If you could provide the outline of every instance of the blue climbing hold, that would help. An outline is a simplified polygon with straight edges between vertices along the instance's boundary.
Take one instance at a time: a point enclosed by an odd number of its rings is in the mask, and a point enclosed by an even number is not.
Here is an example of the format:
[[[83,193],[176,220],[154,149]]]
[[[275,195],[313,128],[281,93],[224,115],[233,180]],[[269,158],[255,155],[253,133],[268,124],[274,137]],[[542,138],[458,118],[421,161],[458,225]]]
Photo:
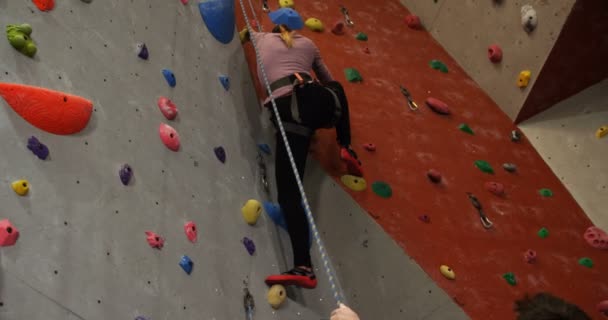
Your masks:
[[[266,212],[269,217],[275,224],[284,229],[287,230],[287,224],[281,209],[279,205],[271,202],[265,201],[264,203],[263,201],[263,206]]]
[[[264,143],[260,143],[259,145],[258,143],[258,148],[263,152],[268,155],[272,154],[271,153],[271,149],[269,145]]]
[[[171,70],[167,69],[163,69],[162,71],[163,75],[165,78],[170,87],[175,87],[176,85],[176,80],[175,76]]]
[[[282,8],[269,13],[269,17],[274,24],[277,25],[283,24],[293,30],[299,30],[303,28],[304,22],[299,14],[294,10],[290,8]]]
[[[234,1],[230,0],[210,0],[199,3],[199,8],[202,18],[211,34],[220,42],[224,44],[228,44],[232,41],[235,31]]]
[[[226,91],[228,91],[230,87],[230,80],[228,76],[223,75],[218,77],[222,85]]]
[[[179,264],[185,272],[189,275],[191,274],[193,267],[193,262],[187,255],[183,255],[181,259],[179,263]]]

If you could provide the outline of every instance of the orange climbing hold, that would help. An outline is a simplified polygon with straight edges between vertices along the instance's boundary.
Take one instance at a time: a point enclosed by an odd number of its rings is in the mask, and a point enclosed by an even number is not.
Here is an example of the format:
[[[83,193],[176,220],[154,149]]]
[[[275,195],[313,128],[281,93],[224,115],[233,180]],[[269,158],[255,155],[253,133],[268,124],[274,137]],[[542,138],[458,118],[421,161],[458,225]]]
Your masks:
[[[31,124],[36,127],[47,132],[60,135],[67,135],[79,132],[85,128],[90,118],[92,111],[92,102],[81,97],[43,88],[11,83],[0,83],[0,94],[9,105],[22,117]]]
[[[32,0],[33,2],[39,10],[44,11],[49,11],[53,9],[55,4],[54,1],[55,0]]]

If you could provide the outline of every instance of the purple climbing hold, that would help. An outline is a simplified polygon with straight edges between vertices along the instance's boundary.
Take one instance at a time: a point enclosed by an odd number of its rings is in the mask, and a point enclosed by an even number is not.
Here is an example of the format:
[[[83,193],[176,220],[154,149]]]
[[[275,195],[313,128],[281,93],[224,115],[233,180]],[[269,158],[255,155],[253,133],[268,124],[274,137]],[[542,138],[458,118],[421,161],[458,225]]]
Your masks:
[[[223,147],[219,146],[219,147],[214,148],[214,152],[216,156],[220,162],[225,163],[226,161],[226,155],[225,151]]]
[[[254,242],[250,239],[246,237],[244,237],[242,241],[246,249],[250,255],[253,255],[255,252],[255,246]]]
[[[149,319],[143,316],[138,316],[134,319],[137,320],[149,320]]]
[[[119,176],[121,181],[125,186],[128,185],[132,176],[132,171],[131,167],[127,164],[124,164],[121,168],[119,172]]]
[[[49,154],[49,150],[47,146],[40,142],[36,137],[32,136],[28,139],[28,141],[27,148],[33,152],[39,159],[46,160]]]
[[[146,47],[145,43],[140,43],[138,44],[137,45],[137,49],[138,57],[144,60],[148,60],[149,56],[149,54],[147,46]]]
[[[228,91],[230,87],[230,80],[228,76],[223,75],[218,77],[222,85],[226,91]]]
[[[260,143],[259,145],[258,143],[258,148],[263,152],[268,155],[272,154],[271,153],[271,148],[268,144],[264,143]]]

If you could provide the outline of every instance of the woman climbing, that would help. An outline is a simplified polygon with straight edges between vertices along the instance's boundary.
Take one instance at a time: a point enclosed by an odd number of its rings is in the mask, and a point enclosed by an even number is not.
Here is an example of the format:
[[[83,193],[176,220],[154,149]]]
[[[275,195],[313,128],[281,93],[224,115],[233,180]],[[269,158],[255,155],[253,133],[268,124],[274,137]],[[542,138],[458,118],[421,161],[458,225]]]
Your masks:
[[[358,176],[362,176],[361,163],[350,146],[351,140],[348,104],[342,85],[334,80],[322,59],[319,50],[311,40],[294,32],[303,27],[304,23],[298,13],[291,9],[284,8],[270,13],[269,17],[276,26],[271,33],[255,32],[249,34],[245,28],[240,34],[243,43],[253,37],[275,100],[298,171],[299,177],[303,178],[311,138],[316,129],[335,127],[337,135],[337,140],[340,147],[340,158],[346,163],[349,173]],[[275,169],[279,204],[285,216],[294,256],[294,268],[282,274],[269,276],[266,280],[267,284],[296,285],[305,288],[316,288],[317,282],[312,267],[310,252],[309,226],[299,190],[281,134],[277,129],[276,140]],[[272,108],[270,95],[264,102],[265,107]],[[261,70],[257,69],[260,83],[265,84]],[[272,121],[278,130],[277,119],[273,112]],[[315,80],[309,73],[311,68],[319,80]]]

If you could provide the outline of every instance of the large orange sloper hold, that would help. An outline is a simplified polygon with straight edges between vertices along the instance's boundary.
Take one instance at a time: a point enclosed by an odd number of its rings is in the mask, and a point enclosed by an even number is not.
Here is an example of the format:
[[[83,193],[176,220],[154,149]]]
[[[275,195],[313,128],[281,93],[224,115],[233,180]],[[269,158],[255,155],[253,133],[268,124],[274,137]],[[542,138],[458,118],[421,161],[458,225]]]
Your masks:
[[[86,127],[90,119],[93,107],[92,102],[81,97],[44,88],[12,83],[0,83],[0,94],[9,105],[22,117],[31,124],[36,127],[47,132],[59,135],[67,135],[79,132]]]
[[[44,11],[49,11],[53,9],[55,4],[54,1],[55,0],[32,0],[33,2],[39,10]]]

